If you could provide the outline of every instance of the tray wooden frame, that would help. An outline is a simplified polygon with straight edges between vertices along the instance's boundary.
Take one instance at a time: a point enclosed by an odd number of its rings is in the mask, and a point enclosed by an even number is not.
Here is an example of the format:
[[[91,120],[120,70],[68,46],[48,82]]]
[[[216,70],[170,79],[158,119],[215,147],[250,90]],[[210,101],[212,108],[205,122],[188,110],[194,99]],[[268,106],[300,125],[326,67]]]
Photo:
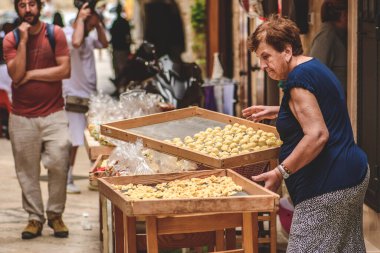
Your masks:
[[[88,129],[85,129],[84,132],[84,142],[87,153],[90,161],[95,161],[98,157],[100,155],[110,155],[113,150],[116,147],[114,146],[108,146],[102,145],[90,135],[90,133]]]
[[[147,175],[112,177],[98,178],[99,192],[120,208],[125,215],[131,216],[168,215],[178,215],[202,213],[221,213],[244,212],[265,212],[277,210],[279,199],[278,195],[251,181],[231,170],[207,170],[203,171],[196,171],[176,173],[164,174]],[[237,184],[243,187],[243,191],[249,195],[211,198],[177,199],[147,200],[130,200],[119,191],[113,189],[111,184],[128,184],[128,183],[149,185],[172,181],[178,179],[187,179],[195,177],[202,178],[208,177],[212,175],[219,176],[229,176]]]
[[[143,141],[144,146],[155,150],[206,165],[206,166],[219,169],[225,169],[244,166],[266,160],[277,159],[279,152],[279,148],[275,147],[265,150],[252,152],[234,156],[223,159],[216,158],[190,149],[175,146],[166,142],[129,131],[134,128],[177,120],[195,116],[220,122],[227,124],[239,123],[255,129],[256,130],[260,129],[267,132],[272,132],[278,137],[275,127],[258,123],[224,114],[215,112],[197,107],[188,107],[190,108],[181,109],[125,120],[113,122],[101,125],[101,134],[124,141],[135,142],[138,138]]]

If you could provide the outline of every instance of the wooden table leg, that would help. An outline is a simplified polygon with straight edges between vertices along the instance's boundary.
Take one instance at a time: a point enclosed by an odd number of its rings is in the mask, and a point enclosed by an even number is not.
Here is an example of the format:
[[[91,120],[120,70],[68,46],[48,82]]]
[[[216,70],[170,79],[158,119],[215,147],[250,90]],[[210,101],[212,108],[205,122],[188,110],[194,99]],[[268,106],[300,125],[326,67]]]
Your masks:
[[[125,252],[132,253],[136,253],[137,251],[137,243],[136,238],[137,240],[136,233],[136,218],[134,217],[129,217],[125,215],[123,215],[124,217],[123,221],[124,223],[124,238]]]
[[[103,248],[102,253],[109,253],[109,239],[108,220],[107,201],[107,199],[101,194],[99,194],[100,204],[100,219],[101,225],[100,232],[102,235],[101,239],[102,241]]]
[[[224,230],[217,230],[216,232],[215,230],[216,241],[215,239],[216,245],[216,251],[223,251],[224,249]]]
[[[115,233],[114,237],[115,247],[115,252],[119,253],[124,252],[125,247],[124,240],[124,229],[123,214],[121,210],[115,205],[113,205],[114,215],[114,229]]]
[[[158,239],[157,222],[157,218],[153,216],[147,216],[146,219],[146,231],[147,247],[148,253],[158,253]]]
[[[277,233],[276,228],[277,230],[276,223],[276,216],[277,214],[275,210],[274,212],[270,212],[270,252],[272,253],[276,253],[277,251]]]
[[[244,212],[243,215],[243,248],[245,253],[258,253],[258,231],[257,226],[258,222],[257,213]]]
[[[103,222],[102,207],[102,203],[101,194],[99,194],[99,237],[100,241],[103,241]]]

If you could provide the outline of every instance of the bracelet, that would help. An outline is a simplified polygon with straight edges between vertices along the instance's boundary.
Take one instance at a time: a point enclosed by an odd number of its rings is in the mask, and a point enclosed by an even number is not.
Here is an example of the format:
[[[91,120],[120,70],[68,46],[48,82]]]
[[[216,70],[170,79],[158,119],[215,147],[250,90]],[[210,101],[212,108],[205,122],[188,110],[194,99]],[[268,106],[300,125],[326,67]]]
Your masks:
[[[280,164],[287,174],[291,175],[293,173],[282,163]]]
[[[277,166],[277,168],[281,174],[284,179],[285,179],[289,178],[290,174],[286,172],[282,164],[281,164]]]

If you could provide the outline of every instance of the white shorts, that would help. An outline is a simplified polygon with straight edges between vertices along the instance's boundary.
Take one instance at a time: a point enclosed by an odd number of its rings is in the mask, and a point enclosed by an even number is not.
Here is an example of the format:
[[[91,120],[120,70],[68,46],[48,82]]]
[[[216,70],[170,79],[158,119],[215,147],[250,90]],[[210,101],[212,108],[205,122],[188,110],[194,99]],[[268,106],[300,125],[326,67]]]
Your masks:
[[[66,111],[69,124],[70,139],[72,143],[73,146],[80,146],[84,144],[84,131],[87,125],[87,121],[84,113],[82,113],[70,112]]]

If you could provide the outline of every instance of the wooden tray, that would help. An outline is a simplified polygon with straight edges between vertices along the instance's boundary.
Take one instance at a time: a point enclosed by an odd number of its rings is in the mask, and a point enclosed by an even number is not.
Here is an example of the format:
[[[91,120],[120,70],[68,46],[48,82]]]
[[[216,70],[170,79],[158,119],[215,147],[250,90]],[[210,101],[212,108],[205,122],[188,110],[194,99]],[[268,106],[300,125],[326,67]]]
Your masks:
[[[166,215],[174,215],[204,213],[220,213],[243,212],[260,212],[273,211],[277,210],[279,199],[278,195],[247,179],[232,170],[205,170],[207,171],[184,172],[178,173],[147,175],[98,178],[99,192],[120,208],[126,216]],[[201,178],[208,177],[212,175],[219,176],[228,176],[232,178],[235,183],[243,187],[243,191],[246,195],[241,195],[225,197],[208,198],[178,199],[146,200],[130,200],[119,191],[112,188],[110,184],[127,184],[131,183],[136,184],[154,185],[159,183],[168,182],[178,179]]]
[[[272,159],[277,159],[279,151],[279,147],[273,147],[266,150],[252,152],[245,154],[238,155],[223,159],[216,158],[190,149],[175,146],[171,144],[164,142],[165,139],[172,139],[176,137],[184,138],[186,136],[192,136],[196,133],[206,130],[206,128],[219,126],[223,127],[228,124],[232,124],[236,123],[243,124],[256,130],[261,129],[264,131],[274,133],[278,138],[278,133],[274,127],[219,113],[196,107],[189,107],[189,108],[154,114],[147,116],[114,122],[101,125],[101,134],[121,140],[134,142],[138,139],[142,139],[144,146],[155,150],[199,163],[214,168],[229,168],[238,167]]]
[[[88,129],[85,129],[84,134],[84,140],[85,146],[88,156],[91,161],[95,161],[98,157],[100,155],[108,155],[112,152],[115,147],[113,146],[108,146],[102,145],[90,135],[90,133]]]

